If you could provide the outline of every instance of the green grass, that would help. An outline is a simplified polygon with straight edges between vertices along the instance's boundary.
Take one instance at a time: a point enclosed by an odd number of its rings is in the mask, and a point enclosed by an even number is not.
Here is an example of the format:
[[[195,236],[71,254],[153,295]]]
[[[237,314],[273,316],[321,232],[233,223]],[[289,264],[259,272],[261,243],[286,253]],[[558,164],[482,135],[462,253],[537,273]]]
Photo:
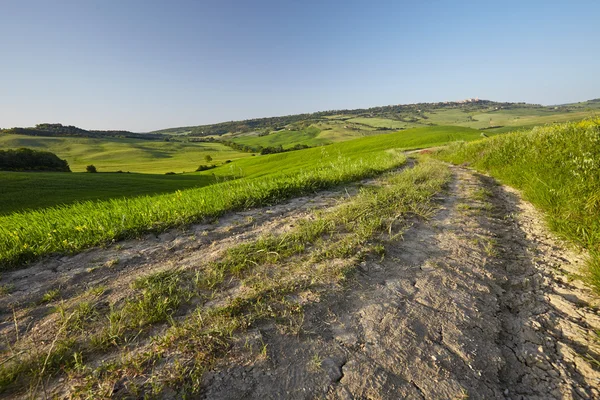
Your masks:
[[[209,171],[202,173],[170,175],[101,173],[92,174],[86,173],[8,172],[0,171],[0,179],[2,186],[0,193],[0,215],[5,215],[16,212],[56,206],[91,200],[104,200],[117,198],[159,194],[197,187],[208,186],[216,181]]]
[[[244,178],[195,189],[190,189],[169,194],[81,203],[0,217],[0,262],[4,268],[50,253],[69,253],[110,241],[133,237],[145,232],[157,231],[198,221],[203,218],[217,216],[226,211],[274,203],[290,197],[300,195],[380,173],[395,167],[403,162],[403,157],[395,149],[436,145],[449,140],[471,140],[479,136],[479,132],[465,128],[451,127],[431,127],[391,134],[374,136],[312,149],[244,159],[211,170],[217,177],[238,175]]]
[[[4,134],[0,134],[0,148],[4,149],[25,147],[40,150],[50,151],[56,154],[62,159],[66,159],[74,172],[84,172],[87,165],[93,164],[97,167],[99,172],[121,171],[159,174],[169,172],[195,171],[199,164],[205,164],[204,157],[209,154],[213,159],[212,163],[220,164],[227,160],[231,160],[251,156],[247,153],[239,152],[221,144],[215,143],[170,142],[135,139],[124,139],[112,138],[98,139],[71,137],[48,137]]]
[[[518,108],[493,110],[477,111],[467,113],[460,109],[450,109],[424,113],[428,118],[419,122],[432,123],[438,125],[452,125],[469,127],[475,129],[488,128],[491,126],[501,126],[505,128],[486,130],[486,133],[495,132],[499,133],[504,132],[518,128],[532,127],[545,124],[582,120],[591,116],[596,112],[592,109],[586,109],[570,111],[548,107],[531,107],[527,108]]]
[[[262,236],[249,243],[235,245],[227,250],[214,262],[203,263],[190,269],[171,269],[136,278],[131,285],[132,292],[122,301],[116,301],[108,307],[99,307],[106,299],[101,297],[106,289],[102,287],[89,289],[75,301],[68,299],[57,308],[59,318],[45,325],[54,335],[56,345],[41,342],[35,346],[35,336],[18,339],[4,355],[12,355],[0,367],[0,393],[8,395],[26,392],[32,398],[44,390],[39,385],[52,377],[64,376],[71,397],[102,398],[111,395],[116,380],[123,380],[126,398],[159,393],[170,386],[180,394],[197,392],[200,387],[202,373],[222,357],[231,345],[234,334],[241,333],[257,320],[272,320],[279,328],[298,333],[301,328],[302,307],[288,299],[289,295],[343,282],[353,270],[357,262],[372,251],[380,256],[385,252],[384,241],[391,240],[410,225],[407,220],[416,217],[428,218],[437,207],[432,200],[448,181],[451,175],[447,167],[437,160],[426,160],[413,168],[385,175],[373,184],[362,188],[356,196],[344,198],[332,209],[314,212],[286,233]],[[227,283],[235,275],[244,289],[232,296],[226,294],[223,305],[213,308],[203,305],[207,300],[221,297],[228,290]],[[151,335],[151,351],[139,351]],[[137,381],[133,376],[152,375],[152,380]],[[265,345],[255,350],[263,357],[267,356]],[[194,310],[189,306],[193,304],[202,304]],[[392,224],[396,235],[389,235]],[[159,363],[166,358],[175,362]]]
[[[396,120],[384,118],[372,117],[355,117],[357,118],[348,119],[347,122],[351,122],[363,124],[376,128],[402,129],[411,128],[419,125],[418,124]]]
[[[269,133],[271,134],[265,136],[249,135],[233,137],[231,140],[237,143],[247,145],[253,147],[275,147],[280,145],[285,149],[293,146],[297,144],[307,145],[312,147],[328,143],[330,143],[322,139],[318,138],[320,131],[317,127],[312,126],[299,131],[291,130],[285,130]]]
[[[591,259],[588,265],[590,281],[600,293],[600,118],[535,128],[526,132],[516,132],[470,143],[455,144],[439,152],[438,156],[445,160],[457,163],[469,162],[475,168],[489,173],[504,182],[521,190],[526,198],[545,212],[550,227],[565,238],[585,247],[591,252]]]

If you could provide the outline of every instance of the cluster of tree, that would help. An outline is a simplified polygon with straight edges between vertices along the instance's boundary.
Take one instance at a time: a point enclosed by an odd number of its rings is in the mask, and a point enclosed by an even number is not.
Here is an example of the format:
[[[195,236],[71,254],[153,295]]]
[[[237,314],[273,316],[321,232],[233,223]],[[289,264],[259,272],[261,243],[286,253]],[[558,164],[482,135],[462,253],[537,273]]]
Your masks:
[[[217,166],[213,164],[214,165],[200,165],[196,170],[197,172],[209,170],[217,167]]]
[[[256,146],[256,147],[238,143],[230,140],[218,140],[217,142],[221,143],[235,150],[243,152],[253,153],[257,153],[261,151],[262,147],[260,146]],[[213,139],[212,141],[217,141]]]
[[[262,155],[279,153],[292,151],[305,149],[310,148],[310,146],[302,144],[297,144],[289,148],[285,149],[280,145],[273,147],[265,147],[260,149],[260,154]]]
[[[1,131],[2,133],[28,135],[33,136],[68,137],[78,137],[101,138],[106,137],[129,138],[152,140],[163,140],[168,137],[162,135],[144,134],[118,130],[107,131],[95,130],[86,130],[73,126],[69,125],[42,123],[44,124],[39,124],[34,127],[24,128],[14,127],[16,128],[5,129]]]
[[[71,172],[67,161],[59,158],[56,154],[45,151],[39,151],[26,148],[19,148],[21,149],[0,150],[0,170],[9,171],[43,171],[66,172]]]

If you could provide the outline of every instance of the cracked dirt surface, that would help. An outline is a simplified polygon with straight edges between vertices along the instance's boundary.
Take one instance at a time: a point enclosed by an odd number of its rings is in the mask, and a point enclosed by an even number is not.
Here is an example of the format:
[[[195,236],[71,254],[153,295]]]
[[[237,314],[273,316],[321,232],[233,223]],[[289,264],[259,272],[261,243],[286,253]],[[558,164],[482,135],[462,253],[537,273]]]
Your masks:
[[[546,231],[540,214],[513,190],[497,184],[491,178],[453,166],[453,179],[447,193],[437,199],[440,209],[430,221],[416,220],[400,239],[386,241],[384,258],[368,258],[357,266],[357,272],[345,287],[325,287],[318,291],[296,295],[304,306],[304,321],[296,335],[282,329],[274,323],[265,321],[235,338],[233,348],[218,366],[204,375],[200,399],[277,399],[281,398],[374,399],[414,398],[419,399],[587,399],[600,398],[599,301],[577,276],[584,262],[584,255],[568,249]],[[334,207],[340,197],[352,196],[357,190],[353,185],[346,189],[324,192],[270,207],[228,214],[218,221],[115,244],[103,249],[93,249],[75,256],[51,257],[21,270],[4,273],[0,283],[12,286],[11,294],[0,299],[2,343],[27,334],[31,326],[53,318],[48,305],[39,301],[50,289],[59,288],[65,300],[99,284],[108,286],[105,302],[115,303],[128,297],[130,283],[139,276],[166,269],[191,267],[218,257],[230,246],[252,240],[267,232],[284,232],[300,218],[310,218],[312,209]],[[266,349],[261,356],[247,349]],[[176,397],[173,393],[164,392],[162,398]],[[15,317],[20,321],[15,331]]]
[[[454,168],[455,179],[448,194],[441,202],[441,209],[431,221],[417,223],[404,234],[404,240],[387,243],[385,259],[363,261],[353,283],[343,290],[322,294],[320,301],[306,307],[302,333],[293,337],[281,334],[274,325],[263,326],[248,333],[250,339],[268,345],[268,358],[260,361],[242,360],[206,375],[203,397],[209,399],[252,398],[394,399],[399,398],[430,399],[484,398],[515,399],[591,399],[600,397],[600,374],[593,360],[599,360],[600,348],[596,331],[600,326],[597,298],[574,275],[583,263],[582,256],[566,249],[546,231],[539,214],[514,191],[498,185],[492,179],[461,168]]]

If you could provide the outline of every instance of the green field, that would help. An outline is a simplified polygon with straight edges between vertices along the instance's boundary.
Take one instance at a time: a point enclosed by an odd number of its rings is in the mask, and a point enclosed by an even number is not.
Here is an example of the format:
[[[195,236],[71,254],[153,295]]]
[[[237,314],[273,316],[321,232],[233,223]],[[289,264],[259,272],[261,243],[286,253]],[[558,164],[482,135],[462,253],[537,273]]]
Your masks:
[[[160,231],[171,227],[194,222],[206,217],[219,215],[225,211],[273,203],[292,197],[386,171],[399,165],[404,159],[399,149],[437,145],[448,140],[472,140],[479,137],[479,132],[468,128],[452,127],[432,127],[368,137],[334,144],[328,146],[271,155],[242,159],[209,171],[220,177],[240,177],[233,181],[224,182],[201,188],[184,190],[169,194],[77,203],[72,205],[8,215],[0,218],[0,263],[5,267],[53,252],[73,252],[108,241],[132,237],[148,231]]]
[[[220,164],[227,160],[231,160],[250,156],[250,154],[237,151],[218,143],[199,143],[172,141],[155,141],[136,139],[126,139],[114,138],[98,139],[75,137],[50,137],[4,134],[0,134],[0,148],[4,149],[25,147],[37,150],[49,151],[68,161],[72,171],[77,172],[85,171],[86,165],[94,164],[100,172],[113,172],[117,171],[149,173],[159,174],[169,172],[186,172],[195,171],[199,164],[206,164],[205,156],[210,155],[213,159],[212,163]]]
[[[281,146],[284,148],[288,148],[298,144],[306,145],[312,147],[324,144],[328,144],[329,142],[319,137],[321,130],[318,128],[312,126],[302,130],[285,130],[274,132],[264,136],[252,135],[237,136],[229,139],[237,143],[254,147],[274,147]]]
[[[205,186],[215,182],[215,178],[208,171],[202,173],[171,175],[112,173],[98,173],[94,174],[80,173],[19,172],[6,172],[0,171],[0,180],[2,184],[0,191],[0,216],[23,210],[40,208],[72,203],[77,201],[98,200],[173,192],[178,190]]]
[[[584,247],[590,251],[589,273],[590,281],[600,292],[600,119],[592,119],[579,122],[573,122],[535,128],[528,132],[517,132],[468,143],[456,144],[440,151],[437,156],[444,160],[459,164],[467,162],[477,169],[488,173],[505,183],[520,189],[526,198],[545,212],[550,227],[567,239]]]
[[[372,117],[357,117],[346,120],[348,122],[352,122],[366,125],[377,128],[400,129],[405,129],[414,127],[418,126],[418,124],[391,119]]]
[[[475,109],[467,107],[442,108],[394,114],[392,119],[384,115],[376,116],[352,116],[345,114],[334,115],[327,118],[333,121],[339,119],[343,123],[347,124],[352,123],[360,124],[366,127],[379,128],[402,129],[431,125],[437,125],[446,126],[451,125],[468,127],[476,129],[484,129],[488,132],[502,133],[522,128],[531,128],[539,125],[581,120],[600,114],[600,102],[593,101],[553,107],[523,105],[499,106],[494,106]],[[406,117],[415,118],[415,122],[405,122],[398,120]],[[488,129],[493,126],[501,126],[501,128]]]

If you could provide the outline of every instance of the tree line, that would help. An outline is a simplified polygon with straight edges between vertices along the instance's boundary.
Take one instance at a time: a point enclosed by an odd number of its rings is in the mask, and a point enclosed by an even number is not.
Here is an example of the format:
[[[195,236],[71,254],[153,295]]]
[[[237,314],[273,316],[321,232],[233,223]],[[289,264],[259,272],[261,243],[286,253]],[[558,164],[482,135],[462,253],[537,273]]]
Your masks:
[[[66,172],[71,172],[70,168],[67,161],[59,158],[56,154],[45,151],[39,151],[26,148],[18,148],[20,149],[0,150],[0,170],[9,171],[43,171]]]
[[[70,125],[63,125],[59,123],[52,124],[48,123],[42,123],[32,127],[25,128],[17,127],[1,130],[1,133],[35,136],[64,137],[77,137],[100,138],[106,137],[125,138],[129,138],[149,140],[163,140],[169,136],[155,134],[143,134],[120,130],[109,130],[105,131],[99,130],[87,130]]]

